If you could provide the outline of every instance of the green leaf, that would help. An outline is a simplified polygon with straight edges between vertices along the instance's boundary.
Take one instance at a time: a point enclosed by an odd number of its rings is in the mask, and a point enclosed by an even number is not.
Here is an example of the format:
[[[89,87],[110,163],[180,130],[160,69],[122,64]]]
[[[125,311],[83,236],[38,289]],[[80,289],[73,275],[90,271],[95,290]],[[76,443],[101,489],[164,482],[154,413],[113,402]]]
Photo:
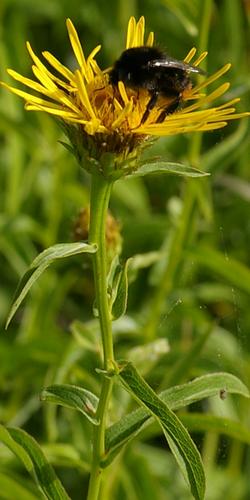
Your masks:
[[[28,472],[32,473],[33,467],[32,462],[25,450],[17,443],[12,438],[9,432],[9,430],[2,425],[0,423],[0,441],[4,443],[23,463],[25,467]]]
[[[112,305],[116,299],[119,282],[122,270],[122,265],[120,264],[119,255],[115,255],[111,263],[109,271],[107,278],[107,284],[109,299],[109,305],[112,310]]]
[[[187,405],[208,397],[219,395],[221,390],[225,390],[227,392],[241,395],[248,398],[250,397],[249,390],[242,381],[235,376],[231,374],[223,372],[205,375],[197,378],[192,381],[185,384],[173,387],[164,391],[160,395],[160,397],[169,404],[171,408],[178,409]]]
[[[248,293],[250,293],[250,269],[242,263],[229,256],[222,253],[209,247],[204,245],[200,245],[192,248],[187,251],[187,254],[193,259],[199,263],[205,266],[209,269],[215,272],[219,275],[228,280],[231,284]]]
[[[115,320],[122,316],[126,312],[128,295],[128,270],[129,258],[122,267],[120,265],[119,275],[116,274],[117,279],[116,283],[116,292],[114,300],[113,300],[111,312],[112,312],[112,319]]]
[[[249,398],[249,392],[246,386],[236,377],[227,373],[222,372],[203,376],[185,384],[173,387],[160,393],[159,396],[172,410],[176,410],[208,397],[219,395],[221,390],[225,390],[226,392],[238,394]],[[143,409],[139,409],[127,415],[107,429],[106,438],[106,450],[108,463],[110,463],[124,445],[132,439],[144,428],[152,422],[152,418],[148,410]]]
[[[76,386],[67,384],[56,384],[48,387],[43,390],[41,394],[41,400],[43,401],[50,402],[72,409],[76,410],[80,412],[90,421],[95,425],[99,425],[99,421],[95,417],[96,412],[98,404],[98,398],[94,394],[87,390],[81,387]]]
[[[66,492],[60,481],[56,475],[52,467],[47,460],[43,452],[38,444],[31,436],[21,429],[15,428],[8,428],[6,429],[2,426],[0,426],[0,439],[24,464],[29,473],[32,475],[40,489],[45,495],[48,500],[69,500],[69,497]]]
[[[224,417],[220,417],[213,415],[209,415],[197,413],[189,413],[187,414],[182,414],[180,418],[184,425],[187,426],[190,431],[199,432],[205,432],[207,431],[225,435],[231,437],[249,445],[250,443],[250,430],[244,427],[240,421],[234,421]]]
[[[190,166],[177,163],[162,161],[163,160],[156,161],[155,158],[152,162],[152,160],[147,162],[145,161],[132,175],[133,177],[144,176],[150,174],[164,174],[162,173],[179,175],[189,177],[201,177],[208,176],[211,174],[199,170]]]
[[[159,252],[148,252],[143,254],[137,254],[130,258],[122,265],[119,260],[119,257],[116,255],[111,264],[108,276],[108,287],[110,295],[110,301],[113,319],[119,319],[126,311],[128,295],[128,282],[131,283],[135,280],[140,269],[144,269],[150,266],[159,260],[163,255]]]
[[[94,244],[89,244],[82,242],[76,242],[78,243],[57,244],[46,249],[36,257],[21,280],[15,293],[14,301],[7,319],[6,328],[7,328],[11,320],[22,302],[30,289],[35,282],[41,275],[55,260],[83,253],[95,253],[98,247]]]
[[[196,500],[200,500],[204,498],[205,490],[205,476],[200,456],[198,451],[187,431],[176,415],[170,409],[165,402],[161,400],[139,374],[131,363],[127,363],[122,365],[119,374],[119,378],[126,389],[144,406],[145,406],[161,426],[170,448],[173,453],[184,476],[188,481],[193,495]]]
[[[150,266],[158,260],[159,260],[161,256],[160,252],[150,252],[143,254],[137,254],[129,258],[122,266],[117,255],[112,262],[108,278],[108,287],[110,291],[111,299],[110,298],[112,316],[113,320],[117,320],[126,312],[128,296],[128,283],[135,280],[139,269],[145,268]]]

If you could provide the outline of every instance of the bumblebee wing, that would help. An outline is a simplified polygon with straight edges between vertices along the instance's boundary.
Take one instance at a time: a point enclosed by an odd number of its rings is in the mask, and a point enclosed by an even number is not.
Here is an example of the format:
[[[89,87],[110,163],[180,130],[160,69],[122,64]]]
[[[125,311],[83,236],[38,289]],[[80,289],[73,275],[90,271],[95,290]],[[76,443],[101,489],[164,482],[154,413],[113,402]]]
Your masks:
[[[204,70],[201,69],[201,68],[190,65],[178,60],[171,58],[166,57],[163,59],[157,59],[150,61],[149,60],[148,66],[158,68],[162,67],[163,68],[171,68],[180,69],[187,72],[199,73],[200,74],[205,74]]]

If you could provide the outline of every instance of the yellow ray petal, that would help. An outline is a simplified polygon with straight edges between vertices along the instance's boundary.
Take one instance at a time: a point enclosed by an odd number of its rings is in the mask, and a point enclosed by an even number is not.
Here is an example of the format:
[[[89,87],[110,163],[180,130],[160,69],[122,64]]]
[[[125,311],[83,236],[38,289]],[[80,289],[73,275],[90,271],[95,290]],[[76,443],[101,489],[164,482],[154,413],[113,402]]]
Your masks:
[[[96,48],[92,50],[87,59],[87,62],[91,61],[90,60],[95,58],[96,54],[100,51],[101,47],[101,45],[96,46],[98,47],[94,47]]]
[[[123,101],[125,105],[128,104],[129,100],[124,83],[121,81],[119,81],[118,84],[118,88]]]
[[[209,116],[214,113],[214,109],[207,109],[203,110],[195,111],[191,113],[185,114],[181,112],[178,112],[172,115],[167,116],[163,123],[166,127],[167,126],[171,127],[180,122],[185,124],[185,122],[195,120],[201,120]]]
[[[24,100],[33,102],[37,104],[42,104],[46,103],[46,105],[54,105],[54,104],[44,100],[43,99],[28,93],[21,90],[13,87],[2,82],[0,82],[3,87],[9,90],[13,93],[23,98]]]
[[[119,112],[120,111],[122,111],[123,107],[120,103],[115,97],[113,102],[115,109],[115,110]]]
[[[91,61],[90,59],[90,64],[93,70],[94,74],[98,76],[102,76],[104,73],[100,68],[97,63],[93,58]]]
[[[173,127],[167,130],[166,131],[166,127],[162,126],[162,124],[156,124],[158,125],[153,124],[155,125],[142,126],[135,130],[135,133],[140,134],[160,136],[173,135],[177,134],[191,131],[195,130],[199,130],[200,124],[196,124],[195,126],[186,126],[188,127],[183,126],[179,126]]]
[[[187,64],[189,64],[192,59],[196,53],[197,50],[194,46],[188,53],[186,57],[184,58],[184,62]]]
[[[205,52],[201,53],[199,57],[191,64],[194,66],[199,66],[203,60],[207,57],[208,53],[206,50]]]
[[[225,116],[227,120],[228,120],[232,121],[231,120],[243,118],[248,117],[250,116],[250,112],[244,112],[240,113],[234,113],[233,115],[229,116]]]
[[[68,80],[71,82],[74,81],[74,75],[67,67],[60,63],[60,61],[49,52],[47,51],[43,51],[42,53],[44,58],[49,62],[54,69],[55,69],[61,74]]]
[[[94,58],[95,58],[96,54],[100,51],[101,47],[101,45],[99,45],[94,49],[93,49],[89,56],[88,55],[86,66],[87,68],[87,72],[86,79],[88,82],[94,79],[94,75],[97,74],[101,75],[102,73]]]
[[[201,126],[199,130],[202,131],[211,131],[225,127],[227,124],[227,122],[222,122],[224,121],[217,123],[212,123]]]
[[[152,47],[154,43],[154,32],[150,32],[147,39],[146,44],[147,46]]]
[[[230,85],[229,83],[224,83],[226,84],[223,84],[210,94],[206,95],[192,105],[183,108],[182,112],[185,113],[189,113],[201,107],[201,106],[206,105],[213,101],[222,95],[229,89]]]
[[[48,91],[47,95],[53,99],[64,104],[77,113],[78,113],[79,110],[72,100],[63,90],[59,88],[43,73],[35,66],[33,66],[32,69],[34,73],[37,78],[43,85],[47,86]]]
[[[66,23],[70,40],[73,50],[79,65],[81,69],[84,69],[85,73],[87,68],[86,66],[86,62],[81,44],[76,30],[71,20],[67,19]]]
[[[56,85],[49,77],[46,73],[42,72],[37,66],[33,65],[32,68],[32,70],[33,72],[36,77],[47,90],[53,93],[57,91],[58,91],[58,87]]]
[[[133,105],[132,101],[129,101],[125,106],[118,117],[117,118],[112,124],[112,129],[115,129],[119,127],[126,118],[132,111]]]
[[[127,33],[126,45],[126,49],[127,49],[134,46],[134,42],[136,29],[136,21],[134,16],[133,16],[129,18]]]
[[[226,102],[226,103],[223,104],[218,106],[217,109],[222,109],[235,104],[239,102],[240,102],[240,98],[235,98],[231,100]]]
[[[32,80],[21,75],[15,71],[11,69],[7,69],[7,72],[11,77],[30,88],[44,95],[49,96],[50,94],[50,92],[40,84]]]
[[[192,89],[195,93],[206,87],[219,78],[224,74],[231,68],[231,64],[229,63],[223,66],[223,67],[200,84],[199,84]]]
[[[134,46],[140,46],[144,45],[145,24],[145,20],[144,16],[141,16],[137,24],[136,28],[135,41],[136,45]]]
[[[25,106],[25,109],[28,110],[33,110],[44,111],[50,114],[51,114],[67,119],[71,118],[73,120],[74,118],[74,120],[78,118],[75,114],[69,112],[64,109],[60,109],[56,107],[50,107],[43,105],[35,105],[31,103],[27,102]]]
[[[200,104],[203,105],[203,104],[206,105],[217,99],[227,92],[227,91],[230,87],[230,83],[228,82],[225,83],[221,85],[215,90],[210,94],[209,94],[200,100]]]
[[[64,81],[60,79],[51,73],[35,54],[29,42],[26,42],[27,49],[33,61],[38,68],[45,73],[54,81],[61,86],[68,90],[70,89],[70,86]]]
[[[96,118],[94,111],[90,102],[88,94],[84,83],[83,78],[79,70],[77,70],[75,74],[76,76],[76,82],[78,89],[80,99],[82,104],[88,112],[90,116],[92,119]]]

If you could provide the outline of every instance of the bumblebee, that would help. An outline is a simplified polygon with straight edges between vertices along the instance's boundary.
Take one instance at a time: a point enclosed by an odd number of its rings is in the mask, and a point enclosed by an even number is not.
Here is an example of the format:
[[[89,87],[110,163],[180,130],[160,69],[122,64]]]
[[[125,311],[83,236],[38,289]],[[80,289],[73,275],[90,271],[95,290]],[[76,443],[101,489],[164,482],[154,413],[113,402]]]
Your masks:
[[[189,73],[197,73],[204,74],[204,71],[199,68],[175,59],[171,57],[156,47],[140,46],[141,47],[130,48],[124,51],[114,65],[109,74],[111,84],[117,86],[119,81],[123,82],[125,86],[134,89],[138,89],[142,88],[147,90],[151,96],[148,103],[142,118],[141,123],[146,121],[151,111],[157,103],[158,97],[166,98],[168,102],[159,116],[157,122],[159,123],[163,121],[167,115],[173,113],[179,106],[182,100],[183,92],[192,86]]]

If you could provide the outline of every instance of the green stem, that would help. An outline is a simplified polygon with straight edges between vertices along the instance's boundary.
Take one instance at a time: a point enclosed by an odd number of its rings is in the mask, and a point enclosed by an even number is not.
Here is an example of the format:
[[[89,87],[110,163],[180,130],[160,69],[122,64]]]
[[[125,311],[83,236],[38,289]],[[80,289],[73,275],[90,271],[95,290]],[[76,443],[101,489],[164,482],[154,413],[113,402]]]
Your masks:
[[[93,257],[93,265],[96,299],[100,324],[103,349],[103,366],[104,370],[108,370],[113,367],[114,355],[113,350],[112,327],[111,318],[109,309],[106,280],[107,276],[106,241],[105,237],[106,229],[106,223],[108,206],[113,183],[98,175],[93,175],[91,189],[89,243],[97,243],[98,249],[96,253]],[[87,500],[98,500],[101,484],[102,474],[101,461],[105,451],[105,435],[106,419],[109,401],[112,389],[112,379],[103,377],[99,403],[96,415],[100,422],[99,426],[95,427],[93,441],[93,452],[92,465]]]

